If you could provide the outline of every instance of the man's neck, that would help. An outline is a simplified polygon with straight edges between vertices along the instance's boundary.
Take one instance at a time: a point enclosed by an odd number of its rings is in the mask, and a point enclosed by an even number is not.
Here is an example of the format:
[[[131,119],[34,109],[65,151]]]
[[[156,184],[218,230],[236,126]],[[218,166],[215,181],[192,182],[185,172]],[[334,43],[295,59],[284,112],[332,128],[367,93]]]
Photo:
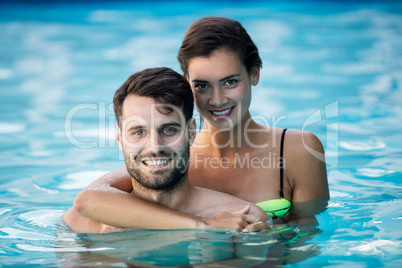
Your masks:
[[[190,204],[192,192],[194,191],[194,188],[188,181],[187,175],[185,175],[181,182],[173,187],[165,190],[155,190],[147,188],[138,183],[135,179],[132,178],[133,190],[131,193],[139,197],[155,202],[176,210],[185,211]]]

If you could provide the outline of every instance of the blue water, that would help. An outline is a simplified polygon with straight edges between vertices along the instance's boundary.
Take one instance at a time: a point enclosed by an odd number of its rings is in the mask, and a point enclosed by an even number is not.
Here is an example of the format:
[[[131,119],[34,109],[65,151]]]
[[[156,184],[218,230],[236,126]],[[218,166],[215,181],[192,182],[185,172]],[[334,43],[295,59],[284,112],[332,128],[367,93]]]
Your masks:
[[[258,265],[357,267],[400,267],[402,263],[402,122],[402,5],[397,2],[275,2],[263,4],[250,4],[245,1],[225,2],[129,3],[41,1],[37,4],[16,1],[0,5],[0,267],[21,266],[108,266],[141,265],[170,266],[202,263],[243,267]],[[175,56],[187,28],[195,19],[208,15],[228,16],[242,22],[260,49],[263,65],[260,83],[253,91],[252,114],[265,124],[313,131],[322,141],[326,150],[331,200],[327,210],[317,217],[319,226],[308,228],[304,226],[286,228],[276,227],[274,232],[251,234],[195,230],[160,231],[142,230],[104,235],[79,235],[67,232],[57,225],[57,220],[71,205],[78,191],[104,173],[122,166],[122,157],[114,141],[114,116],[110,106],[114,92],[130,74],[147,67],[168,66],[180,72]]]

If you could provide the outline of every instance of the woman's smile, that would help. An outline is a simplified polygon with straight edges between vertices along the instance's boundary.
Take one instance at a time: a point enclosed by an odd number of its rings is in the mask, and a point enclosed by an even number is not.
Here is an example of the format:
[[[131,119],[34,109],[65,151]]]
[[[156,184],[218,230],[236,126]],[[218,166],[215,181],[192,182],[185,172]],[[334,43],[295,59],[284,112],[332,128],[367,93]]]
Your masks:
[[[233,106],[226,109],[214,110],[210,110],[211,114],[213,115],[214,119],[223,119],[229,117],[232,113],[235,107],[236,106]]]
[[[198,57],[191,60],[188,67],[189,73],[189,80],[191,83],[197,109],[204,118],[211,123],[217,123],[216,128],[231,128],[237,125],[248,116],[248,109],[251,99],[251,79],[245,67],[240,61],[236,53],[224,50],[217,50],[208,57]],[[231,119],[231,125],[221,124],[221,119]],[[238,109],[240,113],[236,112]]]

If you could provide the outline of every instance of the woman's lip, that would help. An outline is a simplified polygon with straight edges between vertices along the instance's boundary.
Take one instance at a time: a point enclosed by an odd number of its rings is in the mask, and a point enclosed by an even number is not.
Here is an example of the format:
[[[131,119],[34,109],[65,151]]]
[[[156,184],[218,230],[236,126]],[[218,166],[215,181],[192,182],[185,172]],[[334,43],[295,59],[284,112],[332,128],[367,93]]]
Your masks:
[[[219,119],[229,117],[232,112],[235,106],[232,106],[232,107],[224,109],[218,110],[210,110],[211,114],[215,117],[213,118]]]

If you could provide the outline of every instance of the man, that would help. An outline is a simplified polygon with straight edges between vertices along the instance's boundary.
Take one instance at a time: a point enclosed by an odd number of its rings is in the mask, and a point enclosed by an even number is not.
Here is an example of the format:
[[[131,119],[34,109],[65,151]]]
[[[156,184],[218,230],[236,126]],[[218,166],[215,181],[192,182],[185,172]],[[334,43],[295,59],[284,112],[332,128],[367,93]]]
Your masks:
[[[188,214],[206,218],[214,218],[223,211],[235,211],[232,217],[228,217],[228,221],[233,221],[234,228],[240,231],[246,227],[249,231],[267,227],[264,222],[268,220],[268,215],[255,205],[226,194],[202,188],[192,186],[188,181],[189,149],[196,135],[195,121],[192,117],[194,101],[190,86],[183,76],[167,68],[151,68],[134,74],[117,90],[114,99],[114,106],[117,123],[117,140],[120,148],[124,154],[126,168],[131,176],[133,190],[131,194],[182,212]],[[63,216],[64,221],[76,232],[89,233],[98,233],[119,231],[123,228],[102,223],[98,221],[84,217],[71,208]],[[167,226],[162,222],[156,228],[174,228],[174,226]],[[125,217],[117,214],[109,217]],[[255,223],[250,227],[249,222]],[[205,227],[201,225],[196,227]]]

